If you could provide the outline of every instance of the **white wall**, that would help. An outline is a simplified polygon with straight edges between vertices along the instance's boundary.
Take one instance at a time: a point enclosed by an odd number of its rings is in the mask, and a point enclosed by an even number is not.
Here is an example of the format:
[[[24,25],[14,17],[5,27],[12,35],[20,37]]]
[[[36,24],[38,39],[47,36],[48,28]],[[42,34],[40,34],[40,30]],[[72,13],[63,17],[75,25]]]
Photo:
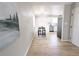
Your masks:
[[[73,22],[72,33],[72,37],[71,42],[75,45],[79,47],[79,3],[77,3],[74,5],[73,12],[74,10],[73,17]]]
[[[63,20],[62,29],[63,27],[62,32],[62,40],[65,41],[69,41],[69,31],[70,21],[71,9],[71,5],[65,5],[64,8],[64,16],[62,22]]]
[[[28,9],[28,6],[26,6],[24,7],[22,3],[22,5],[17,3],[16,7],[18,8],[16,9],[18,12],[19,18],[20,32],[20,38],[19,38],[14,42],[10,45],[4,49],[2,50],[0,50],[0,55],[1,55],[5,56],[3,55],[10,56],[21,56],[25,55],[25,52],[26,54],[30,46],[32,39],[32,32],[33,34],[32,30],[33,26],[33,22],[32,19],[33,21],[32,14],[29,12],[31,11],[30,6]],[[6,5],[8,4],[10,3],[6,3]],[[7,9],[8,8],[4,9],[7,10]],[[7,15],[2,15],[5,16]],[[3,3],[3,5],[4,5],[4,4]],[[12,9],[12,6],[11,7]],[[9,9],[9,11],[10,11],[10,10]],[[0,12],[1,12],[1,11],[0,10]],[[6,10],[6,12],[7,12],[7,11]],[[8,16],[8,13],[7,14]]]

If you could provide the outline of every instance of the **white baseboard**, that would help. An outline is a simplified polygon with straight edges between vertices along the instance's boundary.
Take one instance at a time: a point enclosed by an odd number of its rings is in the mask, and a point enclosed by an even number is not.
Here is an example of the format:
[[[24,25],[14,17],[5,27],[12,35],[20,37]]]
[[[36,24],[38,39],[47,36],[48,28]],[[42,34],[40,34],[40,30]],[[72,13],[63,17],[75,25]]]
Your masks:
[[[31,46],[33,40],[35,36],[34,33],[31,41],[30,44],[29,44],[27,49],[24,55],[25,56],[27,56],[28,51]]]
[[[65,40],[61,39],[61,41],[69,41],[70,43],[70,40]]]
[[[78,47],[79,47],[79,44],[75,43],[72,41],[72,44]]]

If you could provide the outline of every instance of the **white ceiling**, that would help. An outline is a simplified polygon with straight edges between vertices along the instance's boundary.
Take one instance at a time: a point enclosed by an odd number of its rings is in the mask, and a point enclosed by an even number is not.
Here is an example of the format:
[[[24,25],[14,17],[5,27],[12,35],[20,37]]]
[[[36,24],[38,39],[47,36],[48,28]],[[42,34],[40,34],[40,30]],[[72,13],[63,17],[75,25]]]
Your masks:
[[[62,5],[35,5],[31,8],[33,8],[33,11],[35,15],[62,15],[63,13],[64,6]]]
[[[18,4],[27,5],[66,5],[74,3],[72,2],[17,2]]]
[[[64,5],[72,4],[72,2],[17,2],[17,5],[21,6],[22,7],[25,9],[26,8],[28,9],[29,7],[32,9],[33,9],[33,14],[35,14],[35,15],[62,15],[63,14]],[[26,7],[24,8],[24,7]],[[31,6],[31,7],[30,7]]]

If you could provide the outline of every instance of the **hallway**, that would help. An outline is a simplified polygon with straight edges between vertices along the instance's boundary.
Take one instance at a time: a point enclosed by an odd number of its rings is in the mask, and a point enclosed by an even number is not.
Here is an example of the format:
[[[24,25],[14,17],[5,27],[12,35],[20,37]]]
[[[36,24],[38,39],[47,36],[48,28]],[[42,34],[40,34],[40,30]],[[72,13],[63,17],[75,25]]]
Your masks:
[[[56,33],[57,32],[52,32],[54,33],[49,33],[47,37],[48,38],[41,38],[35,37],[33,41],[32,40],[32,44],[27,54],[27,56],[79,56],[79,48],[75,46],[71,43],[70,42],[66,42],[60,41],[61,40],[57,38]]]

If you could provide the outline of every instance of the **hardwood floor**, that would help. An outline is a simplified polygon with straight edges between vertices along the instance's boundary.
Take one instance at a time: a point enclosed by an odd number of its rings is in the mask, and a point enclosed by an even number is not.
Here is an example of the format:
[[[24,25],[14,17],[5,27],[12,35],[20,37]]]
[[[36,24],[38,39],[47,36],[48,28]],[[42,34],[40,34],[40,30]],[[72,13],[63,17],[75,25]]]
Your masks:
[[[49,33],[47,37],[48,38],[41,38],[43,37],[38,38],[37,36],[35,37],[29,50],[27,54],[27,56],[79,56],[79,47],[77,47],[70,42],[64,42],[59,40],[61,39],[58,39],[55,32],[53,33]]]

